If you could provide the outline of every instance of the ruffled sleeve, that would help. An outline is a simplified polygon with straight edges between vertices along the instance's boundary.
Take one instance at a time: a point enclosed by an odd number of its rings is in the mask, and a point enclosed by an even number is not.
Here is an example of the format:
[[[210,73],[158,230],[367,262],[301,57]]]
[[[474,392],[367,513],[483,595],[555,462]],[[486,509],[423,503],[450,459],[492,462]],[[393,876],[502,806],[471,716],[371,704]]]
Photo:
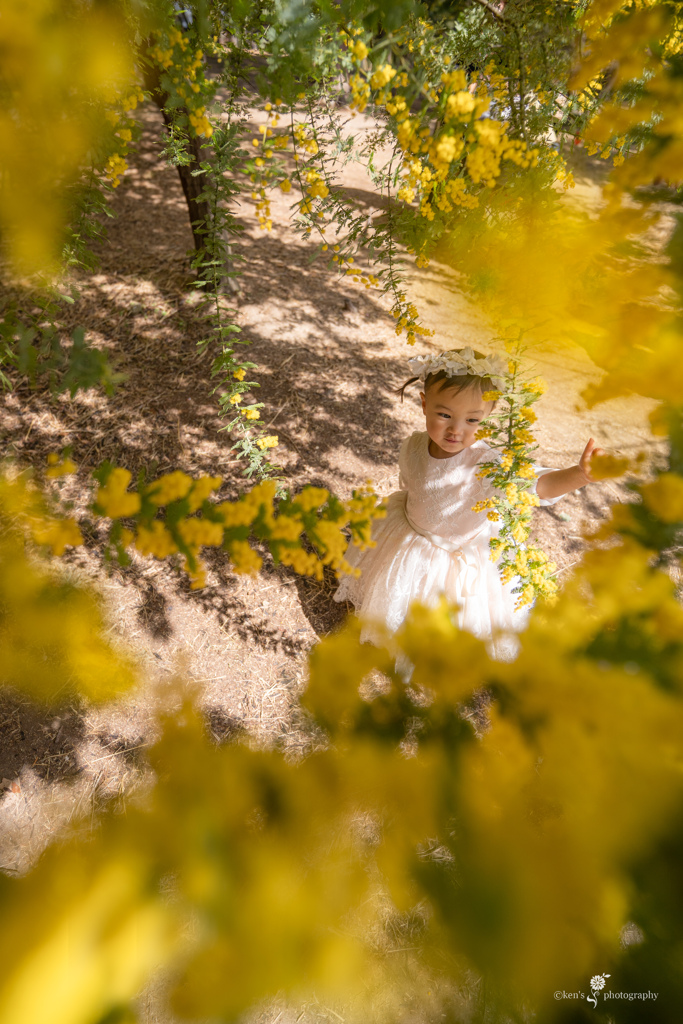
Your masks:
[[[552,498],[541,498],[537,491],[537,486],[539,478],[549,472],[555,472],[555,470],[551,468],[543,467],[539,465],[534,465],[534,469],[536,473],[536,477],[530,490],[537,494],[540,506],[547,506],[555,504],[563,495]]]

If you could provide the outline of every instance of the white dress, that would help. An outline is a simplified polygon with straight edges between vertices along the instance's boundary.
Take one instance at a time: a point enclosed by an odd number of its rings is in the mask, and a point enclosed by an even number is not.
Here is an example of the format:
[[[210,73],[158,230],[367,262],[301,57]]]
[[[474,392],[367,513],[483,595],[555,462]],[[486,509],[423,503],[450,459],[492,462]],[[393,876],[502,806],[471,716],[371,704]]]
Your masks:
[[[458,626],[483,639],[497,638],[489,647],[491,655],[505,660],[514,657],[519,646],[513,634],[525,627],[529,608],[515,611],[517,596],[511,592],[519,580],[503,584],[496,564],[490,560],[489,540],[496,535],[501,525],[488,519],[486,512],[472,512],[473,505],[492,496],[496,492],[490,480],[476,477],[478,465],[501,456],[482,439],[447,459],[436,459],[428,453],[429,437],[426,432],[415,432],[401,444],[399,459],[399,490],[388,497],[386,517],[373,524],[373,538],[377,546],[361,551],[351,543],[345,557],[351,566],[361,569],[361,577],[344,576],[334,596],[335,601],[350,601],[364,624],[361,639],[372,642],[378,632],[372,627],[378,623],[394,631],[399,628],[414,600],[433,608],[442,595],[459,607]],[[538,475],[552,470],[535,465],[537,476],[531,488],[535,492]],[[556,499],[539,499],[542,506],[555,503]]]

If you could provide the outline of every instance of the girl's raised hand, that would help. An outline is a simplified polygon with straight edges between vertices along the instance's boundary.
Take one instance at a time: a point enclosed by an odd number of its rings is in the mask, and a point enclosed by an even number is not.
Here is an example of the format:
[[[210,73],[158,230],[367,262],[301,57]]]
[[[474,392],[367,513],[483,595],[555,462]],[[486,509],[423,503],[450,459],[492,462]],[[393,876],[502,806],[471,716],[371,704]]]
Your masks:
[[[587,482],[596,482],[590,471],[590,464],[593,456],[598,456],[606,454],[601,448],[596,447],[596,441],[591,437],[585,447],[578,464],[579,469],[585,477]]]

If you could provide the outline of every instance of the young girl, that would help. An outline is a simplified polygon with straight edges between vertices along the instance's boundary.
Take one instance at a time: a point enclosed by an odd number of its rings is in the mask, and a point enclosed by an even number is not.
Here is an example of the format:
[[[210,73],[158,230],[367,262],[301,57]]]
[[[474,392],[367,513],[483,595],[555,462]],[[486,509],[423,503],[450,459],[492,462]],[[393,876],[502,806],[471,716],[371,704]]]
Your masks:
[[[499,531],[499,524],[488,519],[486,512],[473,512],[473,505],[495,494],[492,483],[475,475],[479,464],[501,456],[484,441],[474,439],[480,423],[496,405],[481,395],[502,386],[506,363],[497,357],[487,357],[469,348],[409,360],[414,376],[397,391],[402,395],[408,385],[420,381],[422,408],[426,418],[426,431],[413,433],[401,446],[399,457],[399,490],[389,496],[386,518],[376,522],[372,537],[377,545],[362,552],[351,544],[346,557],[351,566],[361,569],[360,577],[344,577],[334,596],[336,601],[350,600],[364,623],[362,639],[372,641],[376,635],[375,624],[383,624],[393,631],[401,625],[413,601],[434,607],[442,595],[459,607],[458,626],[483,639],[493,640],[488,649],[496,658],[514,658],[518,645],[513,634],[524,627],[529,609],[515,610],[514,579],[505,585],[489,555],[489,540]],[[553,504],[563,495],[590,482],[590,458],[601,451],[590,438],[577,465],[558,471],[535,466],[537,475],[532,487],[542,505]]]

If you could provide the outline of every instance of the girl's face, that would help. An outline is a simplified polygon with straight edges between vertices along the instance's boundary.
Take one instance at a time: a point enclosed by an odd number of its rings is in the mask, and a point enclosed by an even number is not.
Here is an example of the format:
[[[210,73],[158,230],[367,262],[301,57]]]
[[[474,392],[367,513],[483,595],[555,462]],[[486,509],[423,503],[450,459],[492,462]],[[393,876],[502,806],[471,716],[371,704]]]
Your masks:
[[[482,401],[482,392],[475,384],[458,392],[451,390],[441,390],[436,386],[431,387],[426,394],[421,392],[422,409],[426,417],[426,428],[430,438],[429,451],[432,456],[438,458],[449,458],[473,444],[476,433],[482,420],[492,411],[494,403]]]

